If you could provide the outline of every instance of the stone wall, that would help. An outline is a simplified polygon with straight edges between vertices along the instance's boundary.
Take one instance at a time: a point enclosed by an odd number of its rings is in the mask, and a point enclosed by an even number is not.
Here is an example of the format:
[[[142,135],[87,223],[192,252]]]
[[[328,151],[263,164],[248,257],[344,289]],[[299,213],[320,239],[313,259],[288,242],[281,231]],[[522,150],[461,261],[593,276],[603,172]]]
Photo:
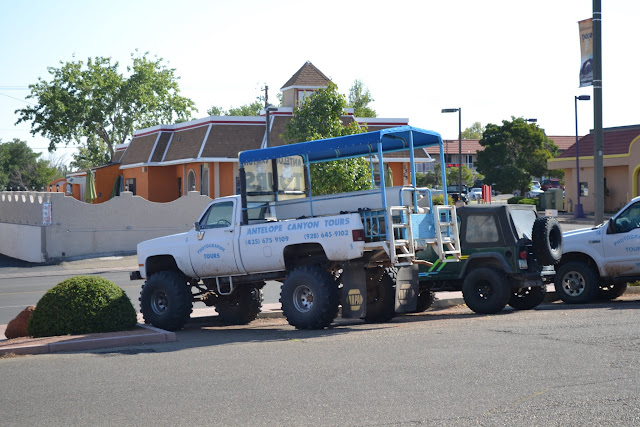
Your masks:
[[[139,242],[153,238],[189,230],[212,199],[194,192],[168,203],[154,203],[126,191],[105,203],[91,204],[81,202],[62,193],[30,192],[0,192],[0,254],[32,262],[43,262],[84,256],[123,253],[134,253]],[[48,214],[47,203],[50,203],[50,219]]]

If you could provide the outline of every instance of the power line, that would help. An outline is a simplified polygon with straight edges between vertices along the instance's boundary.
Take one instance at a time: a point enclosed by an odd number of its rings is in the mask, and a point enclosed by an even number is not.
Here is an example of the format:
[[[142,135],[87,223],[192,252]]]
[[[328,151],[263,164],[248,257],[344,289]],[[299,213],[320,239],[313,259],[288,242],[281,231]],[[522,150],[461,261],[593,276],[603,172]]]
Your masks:
[[[29,105],[33,105],[32,104],[28,102],[23,99],[21,99],[5,94],[0,92],[0,95],[6,96],[7,97],[18,101],[23,102]]]

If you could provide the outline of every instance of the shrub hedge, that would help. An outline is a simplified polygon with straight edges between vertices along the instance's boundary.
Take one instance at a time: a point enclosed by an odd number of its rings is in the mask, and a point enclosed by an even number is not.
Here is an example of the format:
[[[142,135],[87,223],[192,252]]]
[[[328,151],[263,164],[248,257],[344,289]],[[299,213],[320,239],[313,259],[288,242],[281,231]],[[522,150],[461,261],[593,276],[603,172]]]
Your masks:
[[[37,337],[119,331],[133,329],[137,321],[136,312],[129,298],[123,290],[113,283],[101,277],[95,276],[77,276],[65,280],[46,292],[39,301],[29,321],[27,329],[30,336]]]

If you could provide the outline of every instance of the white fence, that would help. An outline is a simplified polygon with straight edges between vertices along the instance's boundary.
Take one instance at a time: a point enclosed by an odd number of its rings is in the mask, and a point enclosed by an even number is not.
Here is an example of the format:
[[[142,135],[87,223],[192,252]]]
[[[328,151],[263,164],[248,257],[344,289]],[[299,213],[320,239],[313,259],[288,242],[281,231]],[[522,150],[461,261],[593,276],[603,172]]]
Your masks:
[[[0,254],[32,262],[43,262],[83,256],[124,253],[134,253],[139,242],[153,238],[189,230],[211,199],[194,191],[170,203],[151,202],[129,192],[123,192],[120,196],[100,204],[87,204],[60,193],[34,192],[0,192]]]

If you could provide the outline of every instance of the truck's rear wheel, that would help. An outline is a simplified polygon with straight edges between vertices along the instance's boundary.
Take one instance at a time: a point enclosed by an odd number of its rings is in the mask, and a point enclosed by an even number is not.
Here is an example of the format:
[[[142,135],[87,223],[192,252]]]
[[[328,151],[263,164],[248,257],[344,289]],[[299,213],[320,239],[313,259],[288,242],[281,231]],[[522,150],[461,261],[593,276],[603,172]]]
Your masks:
[[[311,265],[303,265],[292,270],[286,277],[282,285],[280,301],[284,315],[290,324],[298,329],[322,329],[331,324],[338,314],[339,298],[337,283],[329,273],[319,266]]]
[[[161,271],[150,276],[145,283],[142,288],[139,300],[140,304],[140,310],[146,323],[162,329],[173,331],[181,329],[189,318],[192,311],[192,294],[190,288],[187,284],[185,276],[178,272],[172,271]]]
[[[367,299],[366,314],[364,318],[365,322],[386,322],[392,319],[395,315],[395,283],[396,271],[391,269],[378,269],[367,269]]]
[[[544,301],[546,294],[546,285],[541,286],[525,287],[511,294],[508,304],[513,308],[519,310],[527,310],[535,308]]]
[[[215,307],[221,321],[229,324],[240,325],[247,324],[256,319],[261,311],[262,307],[263,297],[261,286],[255,286],[248,284],[235,287],[234,291],[229,295],[218,296],[215,303]]]
[[[493,268],[487,267],[481,267],[475,269],[468,274],[463,282],[462,291],[465,302],[470,309],[479,314],[493,314],[498,312],[504,308],[509,300],[511,295],[510,287],[503,273]]]
[[[596,297],[599,287],[598,280],[598,276],[590,266],[580,261],[574,261],[563,264],[557,271],[554,282],[557,295],[566,303],[572,304],[579,303],[587,303],[591,301]]]

